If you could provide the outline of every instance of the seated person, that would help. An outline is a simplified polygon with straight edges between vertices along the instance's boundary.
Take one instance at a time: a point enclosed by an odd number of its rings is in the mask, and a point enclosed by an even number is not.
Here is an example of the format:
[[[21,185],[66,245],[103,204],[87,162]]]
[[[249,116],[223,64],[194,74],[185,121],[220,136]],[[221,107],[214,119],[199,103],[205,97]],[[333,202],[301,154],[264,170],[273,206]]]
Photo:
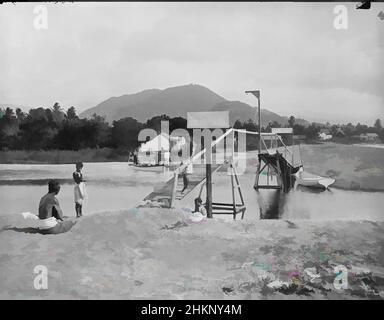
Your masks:
[[[203,204],[202,199],[199,197],[198,197],[194,200],[195,202],[195,211],[193,212],[198,212],[205,216],[207,215],[206,209],[204,205]]]
[[[59,182],[51,179],[48,183],[48,193],[41,198],[39,205],[39,212],[38,216],[40,220],[50,221],[50,226],[49,224],[44,228],[39,228],[41,233],[48,234],[56,234],[65,232],[72,228],[75,222],[68,220],[64,222],[64,217],[57,198],[56,197],[60,190],[60,186]],[[55,219],[50,219],[54,217]],[[53,224],[51,221],[53,220]]]

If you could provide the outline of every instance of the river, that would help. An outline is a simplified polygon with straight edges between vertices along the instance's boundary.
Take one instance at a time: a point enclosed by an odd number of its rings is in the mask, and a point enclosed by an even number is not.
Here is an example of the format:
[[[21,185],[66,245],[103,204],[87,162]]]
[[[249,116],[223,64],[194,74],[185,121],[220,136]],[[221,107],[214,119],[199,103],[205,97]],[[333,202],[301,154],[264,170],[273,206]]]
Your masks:
[[[384,197],[382,192],[367,192],[342,190],[333,188],[329,191],[314,191],[305,187],[285,194],[275,190],[263,190],[257,191],[253,189],[254,174],[248,173],[239,177],[241,188],[247,209],[245,215],[245,219],[291,219],[332,220],[383,220]],[[87,199],[84,205],[84,215],[90,215],[99,212],[108,212],[118,210],[125,210],[136,206],[145,196],[151,192],[156,184],[160,184],[170,176],[165,176],[161,167],[139,168],[123,163],[85,163],[83,173],[86,180]],[[62,186],[58,198],[65,216],[75,216],[73,197],[73,189],[72,174],[75,165],[36,165],[0,164],[0,215],[5,215],[28,211],[36,214],[40,198],[47,192],[47,180],[52,179],[58,179]],[[213,196],[215,202],[227,202],[231,200],[230,177],[224,172],[219,172],[213,175]],[[184,199],[181,206],[193,208],[193,199],[199,188],[195,189],[194,193]]]

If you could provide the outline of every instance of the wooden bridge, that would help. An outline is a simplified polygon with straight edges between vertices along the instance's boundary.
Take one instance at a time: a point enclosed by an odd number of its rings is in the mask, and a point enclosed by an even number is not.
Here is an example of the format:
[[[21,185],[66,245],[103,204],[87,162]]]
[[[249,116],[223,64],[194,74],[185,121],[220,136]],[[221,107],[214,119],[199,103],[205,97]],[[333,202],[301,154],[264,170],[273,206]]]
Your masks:
[[[170,208],[174,207],[176,202],[181,200],[193,191],[196,187],[204,185],[206,179],[205,164],[200,164],[207,151],[205,147],[204,149],[193,156],[181,166],[175,169],[171,178],[144,198],[139,207],[155,207]],[[286,183],[282,183],[275,186],[270,185],[264,186],[259,185],[259,175],[265,168],[272,169],[278,177],[278,181],[285,182],[289,174],[295,170],[293,164],[293,153],[283,142],[280,136],[274,133],[261,133],[261,141],[266,151],[258,156],[258,163],[254,188],[283,188]],[[234,159],[234,136],[235,132],[247,134],[254,134],[258,135],[258,133],[235,129],[231,128],[218,138],[211,144],[211,149],[224,138],[230,134],[232,135],[231,155],[229,156],[226,152],[222,163],[216,164],[212,164],[212,173],[220,170],[229,158],[231,162]],[[182,192],[183,186],[183,182],[180,175],[189,164],[193,164],[193,173],[188,175],[188,187]],[[237,186],[235,186],[232,178],[232,189],[238,189],[242,203],[239,205],[234,202],[234,217],[236,216],[237,206],[246,210],[243,202],[240,187],[236,176]],[[266,164],[262,167],[262,162]],[[221,209],[223,204],[219,204]],[[229,165],[233,168],[232,163]]]
[[[155,190],[145,197],[139,207],[153,207],[170,208],[174,205],[175,201],[180,201],[185,197],[197,187],[205,182],[205,164],[193,165],[193,173],[188,175],[188,186],[182,193],[183,186],[183,182],[179,175],[175,175],[161,186],[159,189]],[[213,172],[217,171],[225,164],[220,164],[214,165],[212,167]]]

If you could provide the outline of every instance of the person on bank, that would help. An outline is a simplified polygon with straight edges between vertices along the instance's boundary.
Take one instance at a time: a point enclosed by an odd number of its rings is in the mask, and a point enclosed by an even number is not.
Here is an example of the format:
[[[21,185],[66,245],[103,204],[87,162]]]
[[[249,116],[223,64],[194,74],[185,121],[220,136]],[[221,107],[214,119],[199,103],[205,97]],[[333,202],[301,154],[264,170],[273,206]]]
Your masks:
[[[60,191],[60,185],[58,181],[54,180],[50,180],[48,183],[48,193],[41,198],[39,205],[39,212],[38,217],[40,220],[39,226],[40,233],[47,234],[56,234],[65,232],[71,229],[75,222],[68,220],[64,220],[64,216],[62,211],[58,200],[56,196]]]
[[[187,168],[189,167],[185,166],[183,170],[181,172],[181,176],[183,180],[183,188],[181,192],[182,194],[188,187],[189,182],[188,178],[187,173]],[[181,162],[180,166],[181,168],[184,164],[185,163]]]
[[[202,200],[200,197],[196,197],[198,198],[195,198],[194,203],[195,201],[195,208],[194,212],[198,212],[202,214],[203,216],[207,216],[207,212]]]
[[[82,207],[85,196],[85,186],[82,173],[81,171],[83,167],[83,163],[82,162],[78,162],[77,164],[76,162],[76,170],[73,174],[73,178],[75,183],[74,190],[74,197],[76,216],[77,218],[82,217]]]

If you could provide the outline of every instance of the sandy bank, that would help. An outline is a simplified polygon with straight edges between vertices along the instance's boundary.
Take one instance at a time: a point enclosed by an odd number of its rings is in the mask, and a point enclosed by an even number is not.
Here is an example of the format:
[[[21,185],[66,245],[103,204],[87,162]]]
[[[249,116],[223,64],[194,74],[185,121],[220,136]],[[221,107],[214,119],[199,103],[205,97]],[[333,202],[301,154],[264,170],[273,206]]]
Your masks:
[[[211,220],[200,223],[189,223],[186,213],[159,209],[131,209],[127,211],[96,214],[82,219],[66,234],[45,236],[37,234],[28,234],[4,230],[0,232],[0,299],[46,299],[102,299],[221,299],[304,298],[309,299],[382,298],[384,293],[384,223],[335,221],[323,222],[298,221],[290,222],[280,220],[258,221],[229,221]],[[344,264],[349,270],[349,289],[342,291],[336,290],[333,286],[334,279],[333,266]],[[48,269],[48,290],[35,290],[33,286],[34,275],[33,270],[36,265],[45,265]],[[304,270],[313,266],[321,277],[312,283]],[[269,288],[268,284],[275,280],[285,281],[287,285],[280,288]],[[2,216],[0,228],[11,222]]]

